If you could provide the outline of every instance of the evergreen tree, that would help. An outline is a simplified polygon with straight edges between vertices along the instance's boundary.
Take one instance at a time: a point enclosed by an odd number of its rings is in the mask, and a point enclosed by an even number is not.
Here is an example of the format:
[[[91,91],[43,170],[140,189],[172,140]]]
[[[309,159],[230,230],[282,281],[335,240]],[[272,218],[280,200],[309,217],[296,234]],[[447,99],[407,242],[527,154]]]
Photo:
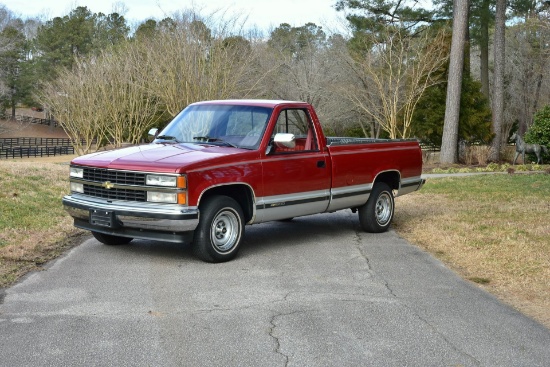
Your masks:
[[[525,143],[537,144],[545,146],[550,151],[550,105],[543,108],[536,113],[534,117],[534,123],[530,128],[525,135]],[[550,162],[550,154],[546,154],[544,151],[542,156],[543,162]],[[534,156],[530,159],[534,159]]]
[[[0,95],[0,101],[3,110],[7,108],[11,109],[11,116],[15,118],[15,110],[18,103],[30,101],[31,94],[32,70],[27,62],[26,57],[28,48],[24,34],[18,29],[12,26],[6,26],[0,33],[0,43],[5,44],[0,50],[0,81],[3,91]]]
[[[491,132],[491,112],[488,99],[480,92],[480,82],[475,80],[470,75],[464,75],[462,83],[458,129],[458,139],[470,143],[489,143],[493,136]],[[442,83],[429,89],[417,105],[413,118],[413,135],[426,143],[436,146],[441,146],[443,130],[443,123],[445,116],[445,107],[447,88],[447,83]]]
[[[41,76],[46,79],[52,79],[56,77],[55,68],[60,67],[72,68],[75,58],[101,52],[108,46],[114,45],[127,38],[129,29],[124,18],[116,13],[108,15],[92,13],[87,7],[77,7],[64,17],[57,17],[48,21],[42,26],[38,30],[34,44]]]
[[[293,27],[286,23],[282,23],[280,26],[273,30],[267,43],[270,48],[277,51],[282,55],[286,55],[298,59],[303,58],[305,54],[309,54],[313,50],[317,49],[326,43],[326,35],[322,28],[313,23],[308,23],[300,27]]]
[[[355,32],[364,32],[374,34],[384,31],[387,27],[398,27],[410,31],[414,30],[419,24],[433,21],[434,11],[418,7],[418,1],[412,0],[339,0],[336,4],[337,11],[347,11],[348,15],[346,17]]]
[[[96,17],[93,48],[101,50],[120,43],[126,39],[130,29],[126,22],[125,18],[117,13],[112,13],[108,15],[99,12]]]

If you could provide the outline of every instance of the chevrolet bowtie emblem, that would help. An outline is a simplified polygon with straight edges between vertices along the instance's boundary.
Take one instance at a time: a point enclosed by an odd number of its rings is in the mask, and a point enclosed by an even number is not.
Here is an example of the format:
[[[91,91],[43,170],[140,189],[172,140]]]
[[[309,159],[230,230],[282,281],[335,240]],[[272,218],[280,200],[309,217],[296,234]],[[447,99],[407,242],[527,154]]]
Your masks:
[[[114,184],[109,181],[107,181],[101,184],[103,185],[100,185],[106,189],[110,189],[114,187]]]

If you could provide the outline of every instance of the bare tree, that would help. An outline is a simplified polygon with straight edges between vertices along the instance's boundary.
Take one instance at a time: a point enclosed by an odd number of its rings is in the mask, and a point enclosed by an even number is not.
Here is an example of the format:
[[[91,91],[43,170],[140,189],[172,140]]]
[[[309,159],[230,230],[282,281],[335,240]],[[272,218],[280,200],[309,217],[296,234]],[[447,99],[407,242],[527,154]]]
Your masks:
[[[495,161],[499,161],[502,147],[502,131],[504,115],[504,102],[505,88],[504,84],[505,68],[505,30],[506,12],[507,0],[497,0],[496,5],[494,44],[494,71],[493,104],[493,131],[494,135],[491,152],[490,160]]]
[[[316,110],[323,122],[329,121],[334,122],[341,114],[335,113],[342,107],[337,104],[342,101],[334,87],[341,81],[344,73],[341,58],[334,52],[336,48],[331,48],[322,27],[312,23],[299,27],[292,27],[286,23],[273,30],[267,44],[256,46],[262,48],[260,63],[261,73],[266,75],[256,89],[256,94],[269,98],[305,101],[315,106]]]
[[[106,52],[97,58],[76,60],[75,66],[71,71],[63,70],[58,79],[46,85],[46,90],[40,97],[41,102],[51,111],[74,143],[75,149],[79,154],[86,154],[107,144],[117,147],[126,142],[136,144],[140,142],[145,131],[156,123],[160,117],[161,104],[158,97],[150,95],[141,75],[145,71],[143,61],[139,56],[142,51],[137,44],[130,44],[116,51]]]
[[[513,123],[517,122],[520,135],[524,134],[532,124],[534,114],[541,107],[550,103],[550,90],[549,86],[550,76],[547,71],[550,63],[550,49],[547,44],[550,39],[550,23],[547,19],[531,18],[522,23],[507,28],[506,45],[506,67],[507,91],[506,98],[511,102],[505,104],[505,117],[503,129],[503,136],[508,138]]]
[[[5,5],[0,4],[0,32],[2,32],[5,28],[9,26],[13,27],[17,25],[18,20],[12,12],[4,6]],[[0,35],[0,53],[6,52],[11,50],[15,46],[13,39]]]
[[[173,117],[189,104],[200,100],[229,98],[245,95],[247,91],[243,82],[246,78],[257,55],[247,39],[243,37],[230,36],[230,25],[221,28],[220,33],[211,34],[211,29],[195,14],[191,14],[179,20],[175,29],[159,33],[153,39],[145,40],[149,45],[144,61],[151,65],[148,73],[143,75],[152,94],[157,96],[164,102],[167,112]]]
[[[105,123],[106,116],[103,101],[98,100],[98,85],[96,81],[102,80],[99,68],[88,68],[88,64],[81,60],[77,60],[74,70],[64,69],[60,71],[59,78],[46,84],[43,91],[38,97],[42,104],[47,107],[73,142],[76,154],[84,154],[92,151],[94,140],[104,135],[102,129]]]
[[[140,143],[146,131],[157,123],[162,116],[162,105],[159,98],[150,94],[145,78],[139,77],[146,74],[151,66],[143,62],[141,55],[143,51],[139,44],[130,43],[111,53],[104,53],[97,64],[102,71],[103,79],[98,83],[98,98],[103,101],[105,118],[103,122],[102,131],[106,139],[110,141],[116,148],[125,143],[136,144]]]
[[[209,28],[202,22],[193,19],[188,22],[178,23],[178,27],[163,30],[156,37],[131,42],[106,51],[97,57],[77,59],[72,70],[62,70],[58,79],[47,84],[45,90],[39,97],[40,101],[49,108],[66,132],[74,141],[76,151],[80,154],[87,153],[108,143],[119,147],[123,142],[138,143],[149,128],[158,122],[165,112],[173,116],[188,104],[203,99],[221,99],[239,96],[248,85],[244,81],[254,54],[247,41],[241,38],[212,37]],[[96,146],[91,145],[93,141],[97,142]]]
[[[321,55],[326,59],[323,63],[324,68],[320,73],[323,78],[322,103],[314,106],[319,116],[325,130],[330,134],[334,134],[338,136],[348,135],[358,127],[362,128],[363,136],[378,137],[381,129],[375,122],[360,109],[341,91],[357,83],[357,78],[350,68],[347,41],[340,35],[332,35],[329,40],[329,44],[326,51]],[[365,127],[368,127],[368,131],[365,131]]]
[[[445,31],[441,30],[435,34],[425,31],[414,37],[404,34],[402,30],[388,30],[384,37],[380,37],[365,39],[365,48],[368,52],[356,53],[349,59],[349,64],[358,81],[352,88],[348,87],[342,89],[342,93],[360,110],[383,129],[389,133],[390,138],[408,138],[411,133],[411,123],[415,107],[426,90],[430,87],[441,82],[437,72],[447,61],[445,42]],[[367,134],[367,128],[363,125],[363,129]]]
[[[455,0],[453,7],[453,28],[448,79],[445,116],[440,157],[440,163],[456,163],[458,156],[458,128],[460,108],[462,78],[464,66],[464,51],[466,39],[466,33],[468,25],[468,14],[469,0]]]

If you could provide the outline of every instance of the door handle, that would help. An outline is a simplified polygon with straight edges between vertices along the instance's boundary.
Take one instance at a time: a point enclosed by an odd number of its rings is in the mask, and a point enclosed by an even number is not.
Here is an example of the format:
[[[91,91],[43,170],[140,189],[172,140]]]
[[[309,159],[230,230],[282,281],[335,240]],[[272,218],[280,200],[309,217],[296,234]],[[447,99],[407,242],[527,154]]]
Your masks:
[[[324,160],[320,160],[322,161],[317,161],[317,168],[325,168],[326,166],[326,164]]]

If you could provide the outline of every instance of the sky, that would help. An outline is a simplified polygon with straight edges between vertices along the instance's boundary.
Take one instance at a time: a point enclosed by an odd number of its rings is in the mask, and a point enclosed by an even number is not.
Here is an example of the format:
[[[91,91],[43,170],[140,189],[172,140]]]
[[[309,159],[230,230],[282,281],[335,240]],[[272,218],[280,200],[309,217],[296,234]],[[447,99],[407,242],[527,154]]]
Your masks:
[[[208,14],[218,10],[232,16],[247,17],[245,25],[251,28],[255,26],[265,31],[275,28],[284,22],[296,27],[302,26],[309,22],[313,22],[328,31],[337,29],[342,26],[342,14],[334,9],[335,0],[124,0],[4,0],[0,2],[17,15],[23,17],[38,17],[43,20],[48,20],[58,16],[68,15],[71,10],[79,6],[85,6],[93,12],[108,14],[116,11],[124,16],[130,24],[137,23],[149,18],[162,19],[179,10],[194,8],[199,9],[201,14]],[[125,8],[127,13],[118,10]]]

